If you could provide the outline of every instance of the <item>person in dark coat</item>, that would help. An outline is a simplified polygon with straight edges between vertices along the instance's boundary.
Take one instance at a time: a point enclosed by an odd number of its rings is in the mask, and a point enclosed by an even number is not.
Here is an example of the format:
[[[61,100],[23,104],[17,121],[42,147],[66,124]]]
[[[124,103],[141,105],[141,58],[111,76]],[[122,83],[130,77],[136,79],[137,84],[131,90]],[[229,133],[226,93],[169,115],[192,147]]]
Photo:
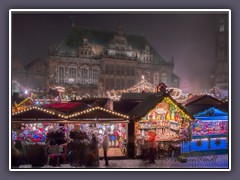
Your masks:
[[[19,151],[20,161],[21,164],[25,164],[26,162],[26,153],[25,148],[23,144],[20,140],[16,140],[15,143],[15,148]]]
[[[107,158],[107,153],[109,146],[109,136],[106,134],[105,133],[103,140],[103,150],[104,154],[105,166],[109,166],[108,157]]]
[[[21,163],[20,162],[21,155],[20,154],[19,150],[14,147],[12,147],[11,152],[11,163],[12,167],[19,167]]]
[[[88,151],[88,146],[90,143],[87,139],[87,137],[85,133],[80,133],[80,137],[77,143],[78,145],[79,161],[79,165],[82,166],[86,166],[86,163]]]
[[[99,166],[99,141],[95,134],[93,134],[92,137],[90,144],[89,152],[88,157],[88,165],[93,166]]]

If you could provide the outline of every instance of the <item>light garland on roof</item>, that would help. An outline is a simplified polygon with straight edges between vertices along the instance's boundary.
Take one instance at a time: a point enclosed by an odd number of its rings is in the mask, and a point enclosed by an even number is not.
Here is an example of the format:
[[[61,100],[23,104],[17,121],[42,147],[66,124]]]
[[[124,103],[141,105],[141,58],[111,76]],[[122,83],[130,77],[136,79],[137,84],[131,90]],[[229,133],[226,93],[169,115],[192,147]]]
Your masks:
[[[98,107],[95,107],[85,110],[78,112],[75,113],[68,116],[63,115],[65,114],[57,113],[58,117],[67,119],[78,116],[80,115],[89,113],[95,110],[100,110],[111,114],[125,118],[129,119],[129,116],[116,112],[100,107],[96,106]],[[42,108],[34,106],[29,108],[28,108],[24,110],[22,110],[12,113],[12,115],[17,115],[27,111],[33,110],[33,109],[41,111],[48,114],[55,115],[56,113],[50,110],[49,110]]]
[[[69,116],[69,118],[75,117],[80,115],[89,113],[96,110],[101,110],[105,112],[110,113],[114,115],[121,116],[119,117],[127,118],[128,120],[129,116],[116,112],[109,110],[98,106],[96,107],[90,108],[90,109],[78,112],[75,113]]]
[[[38,110],[48,114],[55,115],[55,112],[53,111],[42,108],[36,106],[32,106],[32,107],[27,108],[23,110],[22,110],[12,113],[12,115],[17,115],[22,113],[25,112],[32,110]]]
[[[159,92],[158,86],[153,84],[152,84],[145,79],[144,76],[143,76],[141,81],[132,87],[127,89],[119,90],[114,90],[108,91],[106,92],[108,97],[111,99],[115,100],[119,100],[121,97],[122,93],[143,93],[141,92],[150,93],[154,93]],[[169,87],[165,88],[169,91],[171,96],[175,99],[176,99],[180,98],[182,94],[182,90],[178,88]]]
[[[163,99],[163,102],[166,102],[171,104],[172,105],[179,111],[182,116],[188,119],[191,119],[191,117],[187,114],[180,108],[178,107],[176,103],[171,100],[170,98],[166,97]]]
[[[122,93],[140,93],[144,91],[146,93],[152,93],[157,92],[156,87],[156,86],[147,81],[144,77],[141,81],[132,87],[127,89],[119,90],[115,90],[117,91],[113,90],[109,91],[106,92],[109,98],[113,99],[114,100],[119,100],[121,97]]]

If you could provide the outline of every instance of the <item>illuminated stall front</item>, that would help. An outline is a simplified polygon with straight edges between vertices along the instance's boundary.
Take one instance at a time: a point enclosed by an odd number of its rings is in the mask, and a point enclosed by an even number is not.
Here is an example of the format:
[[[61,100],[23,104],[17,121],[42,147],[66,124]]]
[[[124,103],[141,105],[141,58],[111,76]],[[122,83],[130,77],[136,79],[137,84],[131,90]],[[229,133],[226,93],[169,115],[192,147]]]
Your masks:
[[[160,93],[162,94],[154,95],[150,96],[134,108],[130,114],[135,115],[140,114],[137,116],[135,116],[134,122],[135,130],[135,156],[140,156],[142,152],[150,133],[148,132],[153,131],[156,135],[156,141],[159,153],[164,152],[170,155],[171,154],[175,156],[180,153],[180,148],[182,140],[189,140],[190,136],[190,123],[192,118],[169,94],[165,93]]]
[[[100,146],[99,147],[99,153],[100,157],[103,157],[103,151],[102,146],[104,134],[107,134],[109,137],[109,147],[108,156],[111,157],[126,157],[127,155],[128,132],[128,121],[129,117],[126,115],[116,112],[100,107],[93,107],[86,110],[80,112],[76,112],[73,114],[69,116],[69,125],[70,129],[80,130],[86,132],[90,135],[94,133],[98,137]]]
[[[47,132],[50,130],[55,130],[59,129],[62,124],[66,123],[65,116],[59,112],[55,110],[51,110],[40,107],[34,106],[28,106],[30,107],[18,111],[12,112],[12,140],[18,140],[16,139],[29,143],[45,143]]]
[[[103,156],[102,148],[101,148],[103,137],[105,133],[109,136],[109,151],[107,155],[117,157],[127,157],[127,150],[126,146],[128,139],[128,116],[99,106],[94,106],[90,107],[84,103],[80,102],[70,102],[68,103],[57,103],[44,105],[40,107],[36,106],[33,106],[26,109],[12,113],[12,140],[19,140],[23,141],[27,143],[37,143],[44,144],[45,142],[47,133],[51,130],[56,130],[61,128],[65,133],[66,139],[69,139],[69,134],[71,130],[80,130],[86,133],[90,138],[93,133],[99,137],[100,143],[99,150],[100,156]]]
[[[212,107],[205,110],[194,115],[195,119],[193,123],[192,124],[192,136],[193,138],[191,144],[191,151],[200,151],[211,150],[228,149],[228,142],[227,138],[228,132],[228,113],[214,107]]]

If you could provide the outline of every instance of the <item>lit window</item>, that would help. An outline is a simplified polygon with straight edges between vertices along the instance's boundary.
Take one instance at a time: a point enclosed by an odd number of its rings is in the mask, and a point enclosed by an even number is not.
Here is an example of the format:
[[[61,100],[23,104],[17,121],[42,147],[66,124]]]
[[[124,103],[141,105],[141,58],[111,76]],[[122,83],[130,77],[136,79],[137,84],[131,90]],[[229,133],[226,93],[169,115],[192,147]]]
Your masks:
[[[224,24],[220,25],[220,32],[224,32],[224,25],[222,25]]]
[[[166,73],[162,73],[161,77],[161,81],[164,83],[168,82],[167,81],[167,77]]]
[[[154,73],[154,84],[158,84],[159,82],[159,74],[158,73]]]
[[[69,77],[68,82],[71,84],[76,84],[77,82],[77,67],[70,66],[68,69],[68,79]]]
[[[92,69],[92,83],[94,84],[98,84],[99,74],[100,76],[100,71],[98,67],[96,67]]]
[[[89,70],[88,66],[84,66],[82,67],[81,68],[81,84],[88,84],[89,78]]]
[[[60,84],[62,84],[66,81],[64,81],[65,77],[65,70],[64,66],[58,66],[58,78],[57,82]]]

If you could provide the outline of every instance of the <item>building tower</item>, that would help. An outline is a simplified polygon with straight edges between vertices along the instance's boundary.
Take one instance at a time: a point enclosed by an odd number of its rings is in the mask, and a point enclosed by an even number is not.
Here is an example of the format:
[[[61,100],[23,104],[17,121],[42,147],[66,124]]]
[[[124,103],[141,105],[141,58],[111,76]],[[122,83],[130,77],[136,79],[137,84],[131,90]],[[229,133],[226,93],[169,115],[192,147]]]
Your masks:
[[[216,67],[215,85],[216,87],[221,89],[226,90],[228,89],[228,75],[229,71],[228,70],[229,60],[228,55],[229,53],[228,48],[229,50],[229,45],[228,40],[229,42],[228,33],[228,16],[223,16],[219,18],[218,29],[217,35],[216,54]]]

